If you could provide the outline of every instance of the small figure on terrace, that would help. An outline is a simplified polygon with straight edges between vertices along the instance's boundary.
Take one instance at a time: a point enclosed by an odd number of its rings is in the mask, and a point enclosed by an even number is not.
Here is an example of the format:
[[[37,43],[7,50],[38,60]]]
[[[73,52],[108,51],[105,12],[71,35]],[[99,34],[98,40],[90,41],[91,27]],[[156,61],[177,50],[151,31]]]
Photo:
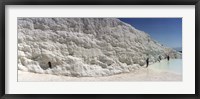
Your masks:
[[[168,62],[170,58],[168,54],[167,58]]]
[[[161,60],[161,56],[159,56],[159,63]]]
[[[51,63],[52,62],[48,62],[49,68],[52,68]]]
[[[149,58],[147,58],[146,61],[146,67],[148,67],[149,63]]]

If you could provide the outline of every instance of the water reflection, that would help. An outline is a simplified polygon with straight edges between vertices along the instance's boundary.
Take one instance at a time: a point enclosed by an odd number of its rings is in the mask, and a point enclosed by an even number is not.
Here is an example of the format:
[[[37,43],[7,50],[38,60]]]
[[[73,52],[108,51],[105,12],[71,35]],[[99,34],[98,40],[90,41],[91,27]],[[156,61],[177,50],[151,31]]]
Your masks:
[[[169,61],[165,60],[163,60],[160,62],[155,63],[149,66],[149,68],[155,68],[161,70],[165,70],[175,72],[181,74],[182,74],[182,59],[170,59]]]

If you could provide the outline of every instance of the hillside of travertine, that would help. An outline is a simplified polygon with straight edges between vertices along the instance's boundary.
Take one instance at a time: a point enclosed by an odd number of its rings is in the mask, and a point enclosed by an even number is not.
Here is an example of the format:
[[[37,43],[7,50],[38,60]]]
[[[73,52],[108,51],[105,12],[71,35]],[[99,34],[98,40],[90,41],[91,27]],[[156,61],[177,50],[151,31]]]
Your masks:
[[[177,51],[167,47],[154,40],[146,33],[135,28],[134,27],[115,18],[18,18],[18,70],[44,74],[49,74],[80,77],[89,76],[107,76],[121,73],[130,72],[138,69],[141,67],[146,65],[146,59],[149,58],[150,63],[158,62],[159,56],[163,58],[170,54],[170,58],[181,58],[181,53],[177,52]],[[48,63],[50,61],[52,65],[52,69],[49,68]]]

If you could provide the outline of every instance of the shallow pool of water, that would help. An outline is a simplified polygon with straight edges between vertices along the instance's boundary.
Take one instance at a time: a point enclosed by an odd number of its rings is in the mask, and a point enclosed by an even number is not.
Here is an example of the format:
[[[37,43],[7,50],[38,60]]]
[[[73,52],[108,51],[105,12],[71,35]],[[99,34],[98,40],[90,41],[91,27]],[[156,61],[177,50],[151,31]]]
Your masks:
[[[155,63],[149,66],[149,68],[155,68],[161,70],[165,70],[174,72],[180,74],[182,74],[182,59],[170,59],[168,62],[165,58],[165,60],[163,60],[160,62]]]

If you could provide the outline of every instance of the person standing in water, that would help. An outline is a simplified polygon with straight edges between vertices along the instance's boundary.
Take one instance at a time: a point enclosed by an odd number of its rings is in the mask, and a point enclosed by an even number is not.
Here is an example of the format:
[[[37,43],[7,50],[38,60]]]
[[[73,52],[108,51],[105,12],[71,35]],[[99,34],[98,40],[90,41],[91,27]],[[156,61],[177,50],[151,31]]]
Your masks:
[[[168,62],[170,58],[168,54],[167,58]]]
[[[149,58],[147,58],[146,61],[146,67],[148,67],[149,63]]]
[[[49,68],[52,68],[51,63],[52,62],[48,62]]]

